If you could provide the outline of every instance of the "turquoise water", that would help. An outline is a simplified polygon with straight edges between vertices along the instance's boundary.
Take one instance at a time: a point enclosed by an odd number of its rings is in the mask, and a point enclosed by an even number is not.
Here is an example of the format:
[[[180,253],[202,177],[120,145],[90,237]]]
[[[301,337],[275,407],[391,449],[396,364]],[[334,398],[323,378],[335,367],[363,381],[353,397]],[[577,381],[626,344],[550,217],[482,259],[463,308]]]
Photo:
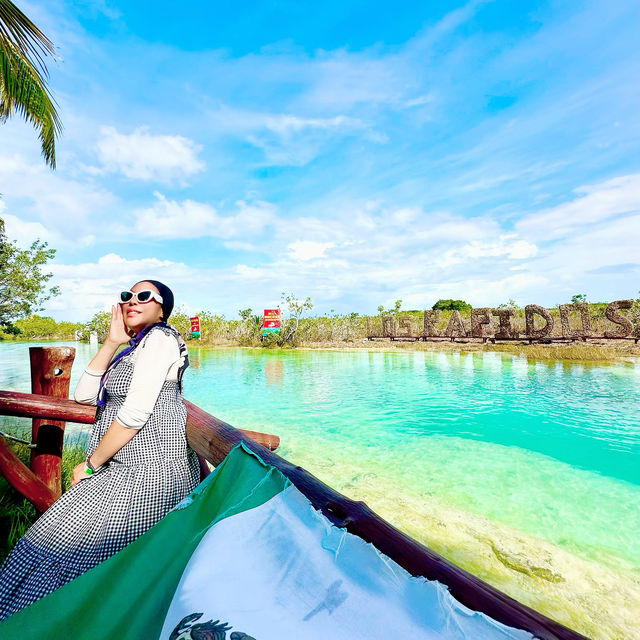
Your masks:
[[[281,455],[301,465],[342,492],[367,502],[389,521],[518,598],[595,637],[634,637],[638,624],[625,614],[640,604],[640,418],[640,365],[620,364],[596,366],[537,362],[499,353],[449,354],[434,352],[339,352],[321,351],[265,352],[260,350],[191,348],[191,367],[185,379],[185,397],[234,426],[275,433],[281,437]],[[3,365],[0,375],[0,389],[29,390],[27,345],[23,343],[0,343]],[[79,343],[74,380],[95,349]]]
[[[368,455],[374,464],[373,470],[392,464],[400,478],[446,497],[450,502],[562,543],[572,537],[577,547],[597,546],[617,553],[640,568],[640,468],[637,457],[640,452],[640,367],[529,364],[524,359],[492,353],[463,355],[426,352],[404,353],[318,352],[257,353],[246,350],[212,351],[201,349],[192,353],[193,371],[186,395],[208,411],[236,426],[277,433],[282,438],[284,454],[296,455],[303,446],[337,454],[346,449],[356,456]],[[611,519],[628,531],[611,536]]]

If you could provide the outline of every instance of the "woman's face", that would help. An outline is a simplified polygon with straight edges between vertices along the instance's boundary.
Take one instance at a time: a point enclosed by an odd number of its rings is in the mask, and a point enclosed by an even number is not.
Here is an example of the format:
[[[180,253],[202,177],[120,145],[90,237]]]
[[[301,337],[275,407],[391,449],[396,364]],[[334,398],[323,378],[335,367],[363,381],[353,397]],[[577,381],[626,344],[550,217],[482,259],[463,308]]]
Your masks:
[[[139,333],[143,328],[149,325],[160,321],[162,316],[162,308],[160,304],[153,299],[145,303],[139,303],[136,297],[132,297],[132,299],[125,303],[121,303],[122,312],[124,321],[127,328],[135,333]],[[159,294],[158,289],[152,284],[146,281],[142,281],[135,284],[130,290],[136,292],[144,290],[151,290]]]

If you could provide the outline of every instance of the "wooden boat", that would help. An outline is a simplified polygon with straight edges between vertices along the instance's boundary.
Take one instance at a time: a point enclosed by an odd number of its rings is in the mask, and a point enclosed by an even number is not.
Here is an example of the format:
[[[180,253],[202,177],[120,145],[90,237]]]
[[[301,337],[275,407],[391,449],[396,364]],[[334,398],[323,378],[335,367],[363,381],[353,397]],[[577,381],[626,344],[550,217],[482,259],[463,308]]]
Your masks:
[[[277,468],[336,526],[342,528],[372,544],[414,576],[420,576],[443,583],[457,600],[469,608],[481,612],[506,625],[528,631],[542,640],[586,640],[583,636],[520,603],[452,563],[392,526],[376,514],[363,502],[354,501],[338,493],[301,467],[292,464],[274,453],[279,443],[278,436],[237,429],[213,416],[190,402],[184,401],[187,408],[187,437],[190,445],[202,459],[217,466],[235,445],[242,442],[267,463]],[[35,347],[30,349],[32,371],[32,388],[40,393],[28,394],[0,390],[0,415],[34,418],[33,440],[36,445],[29,470],[15,455],[0,436],[0,473],[42,512],[59,496],[59,470],[64,422],[93,423],[96,408],[80,405],[67,398],[70,372],[75,350],[68,347]]]

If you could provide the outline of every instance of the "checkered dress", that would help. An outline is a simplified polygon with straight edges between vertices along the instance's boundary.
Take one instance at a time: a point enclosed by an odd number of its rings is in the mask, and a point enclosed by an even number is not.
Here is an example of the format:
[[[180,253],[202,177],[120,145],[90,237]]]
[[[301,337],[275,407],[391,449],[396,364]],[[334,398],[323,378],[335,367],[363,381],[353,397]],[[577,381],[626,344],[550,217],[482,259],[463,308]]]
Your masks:
[[[151,416],[135,436],[120,450],[103,470],[73,486],[44,513],[18,542],[2,567],[0,574],[0,621],[66,583],[122,549],[152,526],[194,489],[199,480],[199,465],[194,452],[188,447],[185,436],[186,413],[178,382],[165,380]],[[107,402],[98,411],[87,452],[94,450],[124,402],[131,382],[135,360],[134,351],[118,362],[106,382]],[[152,330],[173,331],[166,327]]]

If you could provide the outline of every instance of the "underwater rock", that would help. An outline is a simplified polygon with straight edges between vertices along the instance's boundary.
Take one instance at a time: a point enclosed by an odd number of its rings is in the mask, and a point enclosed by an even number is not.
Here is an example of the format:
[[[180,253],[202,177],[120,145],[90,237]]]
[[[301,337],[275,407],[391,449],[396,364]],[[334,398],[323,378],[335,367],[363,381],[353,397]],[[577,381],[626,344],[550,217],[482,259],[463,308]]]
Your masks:
[[[508,568],[524,574],[543,579],[547,581],[556,583],[566,581],[563,577],[555,572],[548,566],[539,566],[533,564],[533,560],[521,554],[498,548],[492,541],[491,547],[494,554],[501,563]]]

